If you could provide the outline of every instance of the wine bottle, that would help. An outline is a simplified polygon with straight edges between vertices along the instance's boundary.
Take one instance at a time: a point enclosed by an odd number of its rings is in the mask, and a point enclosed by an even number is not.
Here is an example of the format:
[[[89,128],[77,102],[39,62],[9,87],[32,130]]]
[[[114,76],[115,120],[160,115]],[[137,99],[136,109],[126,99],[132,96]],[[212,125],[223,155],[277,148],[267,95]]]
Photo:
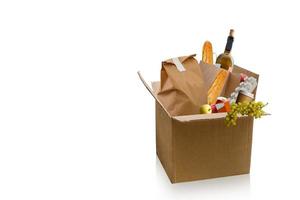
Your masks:
[[[221,65],[220,67],[227,70],[231,68],[234,64],[233,59],[230,53],[231,51],[234,39],[234,31],[235,30],[231,29],[230,30],[229,36],[228,36],[226,45],[224,53],[220,54],[217,58],[216,63],[220,64]]]

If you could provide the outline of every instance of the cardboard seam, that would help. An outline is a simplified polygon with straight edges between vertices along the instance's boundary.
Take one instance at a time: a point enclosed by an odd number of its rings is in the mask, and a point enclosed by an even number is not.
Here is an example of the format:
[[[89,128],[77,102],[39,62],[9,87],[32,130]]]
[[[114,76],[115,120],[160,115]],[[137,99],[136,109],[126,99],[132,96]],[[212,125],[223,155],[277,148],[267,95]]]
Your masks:
[[[176,154],[175,141],[173,125],[174,127],[174,121],[172,117],[171,120],[171,136],[172,144],[171,146],[172,150],[171,148],[172,154],[172,170],[173,182],[176,183],[176,157],[175,159]]]
[[[249,163],[249,169],[248,173],[250,173],[251,168],[251,164],[252,148],[253,134],[254,118],[253,116],[251,119],[251,123],[248,124],[248,126],[249,126],[247,130],[249,130],[248,135],[249,133],[248,140],[249,148],[248,148],[250,160]]]

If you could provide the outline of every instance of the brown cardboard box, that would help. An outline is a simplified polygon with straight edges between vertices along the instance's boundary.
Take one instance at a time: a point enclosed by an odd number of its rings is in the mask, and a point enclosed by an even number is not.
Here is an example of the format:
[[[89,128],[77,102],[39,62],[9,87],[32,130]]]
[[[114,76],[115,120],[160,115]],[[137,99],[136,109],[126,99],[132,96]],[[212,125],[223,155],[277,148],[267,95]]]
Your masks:
[[[157,154],[166,172],[172,183],[220,177],[243,174],[246,174],[250,172],[251,151],[252,141],[253,121],[253,117],[238,117],[237,126],[227,127],[224,122],[226,113],[204,114],[177,116],[171,116],[163,106],[157,97],[159,82],[152,83],[152,89],[147,84],[139,72],[140,78],[148,90],[156,100],[156,148]],[[235,66],[227,81],[224,92],[225,97],[229,95],[239,83],[239,73],[243,73],[249,76],[252,76],[258,79],[258,75],[254,73],[237,66]],[[205,67],[203,63],[200,63],[201,67]]]

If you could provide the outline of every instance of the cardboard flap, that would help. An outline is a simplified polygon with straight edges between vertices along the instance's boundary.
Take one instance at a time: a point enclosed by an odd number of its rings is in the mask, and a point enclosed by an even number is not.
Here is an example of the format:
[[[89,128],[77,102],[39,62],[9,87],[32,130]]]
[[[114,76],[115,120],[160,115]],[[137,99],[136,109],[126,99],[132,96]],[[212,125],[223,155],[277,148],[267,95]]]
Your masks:
[[[159,92],[160,88],[160,82],[158,81],[154,82],[151,82],[153,92],[156,97],[158,92]]]
[[[188,56],[178,57],[178,58],[181,63],[183,63],[189,58],[197,56],[195,55],[197,54],[193,54]],[[168,59],[168,60],[162,62],[164,63],[173,64],[176,65],[174,64],[172,59]]]
[[[142,76],[139,70],[137,73],[139,77],[143,84],[150,93],[161,106],[165,111],[168,115],[170,117],[169,113],[167,111],[163,105],[162,104],[157,97],[156,93],[154,92],[146,82]]]
[[[224,95],[225,97],[229,97],[230,95],[240,83],[240,74],[242,73],[250,77],[255,77],[253,78],[257,79],[257,84],[259,80],[259,75],[255,73],[245,69],[236,65],[234,65],[232,72],[233,73],[230,73],[226,86],[225,94]],[[257,86],[253,92],[256,98],[256,96]]]
[[[259,75],[253,72],[248,70],[236,65],[234,65],[233,70],[232,72],[234,73],[238,73],[238,74],[242,73],[245,74],[250,77],[251,76],[257,79],[259,78]]]
[[[204,114],[188,115],[177,116],[173,117],[172,118],[178,121],[183,122],[193,121],[200,120],[208,120],[221,118],[225,118],[227,114],[228,113],[222,112],[224,113],[220,113]]]
[[[138,72],[137,72],[139,77],[143,84],[153,97],[156,99],[156,97],[153,91],[150,87],[146,82],[142,76],[139,70]]]
[[[203,114],[190,115],[186,115],[171,117],[174,119],[181,122],[185,122],[201,120],[211,120],[215,119],[224,118],[224,121],[227,114],[226,112],[222,112],[222,113]],[[238,118],[248,117],[250,116],[242,115],[238,114]],[[263,116],[266,116],[271,115],[270,113],[264,113]],[[225,124],[225,121],[224,122]]]

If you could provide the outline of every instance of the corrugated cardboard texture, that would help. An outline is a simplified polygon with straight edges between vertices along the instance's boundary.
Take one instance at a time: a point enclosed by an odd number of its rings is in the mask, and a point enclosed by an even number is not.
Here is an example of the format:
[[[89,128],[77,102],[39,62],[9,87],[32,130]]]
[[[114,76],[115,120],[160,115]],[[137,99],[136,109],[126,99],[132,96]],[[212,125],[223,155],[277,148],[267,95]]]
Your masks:
[[[159,87],[159,81],[152,84],[154,86],[152,91],[150,91],[156,100],[156,142],[157,154],[164,168],[172,183],[197,180],[249,173],[250,169],[253,125],[253,117],[238,117],[237,126],[230,127],[226,127],[224,122],[226,113],[219,113],[207,115],[204,114],[180,116],[171,116],[167,111],[157,100],[157,90]],[[233,72],[228,79],[225,94],[227,96],[239,85],[239,73],[243,73],[249,76],[252,76],[258,79],[258,75],[239,67],[235,66]],[[149,91],[149,87],[145,82],[140,75],[141,80]]]
[[[190,120],[185,116],[170,118],[164,109],[156,101],[156,146],[157,154],[171,182],[173,183],[219,177],[242,174],[249,173],[250,169],[253,122],[253,117],[239,117],[236,127],[226,127],[224,120],[225,115],[218,113],[216,118],[212,119],[194,119]]]
[[[157,154],[166,172],[170,179],[171,181],[173,178],[174,174],[173,167],[174,169],[173,152],[173,143],[172,124],[172,120],[165,111],[160,104],[156,101],[156,148]]]
[[[227,127],[224,123],[224,118],[209,120],[202,120],[186,122],[182,122],[174,120],[173,127],[173,135],[174,139],[173,148],[175,166],[174,171],[174,178],[173,182],[177,182],[197,180],[211,178],[234,175],[249,173],[250,169],[253,117],[244,117],[238,119],[237,127]]]

